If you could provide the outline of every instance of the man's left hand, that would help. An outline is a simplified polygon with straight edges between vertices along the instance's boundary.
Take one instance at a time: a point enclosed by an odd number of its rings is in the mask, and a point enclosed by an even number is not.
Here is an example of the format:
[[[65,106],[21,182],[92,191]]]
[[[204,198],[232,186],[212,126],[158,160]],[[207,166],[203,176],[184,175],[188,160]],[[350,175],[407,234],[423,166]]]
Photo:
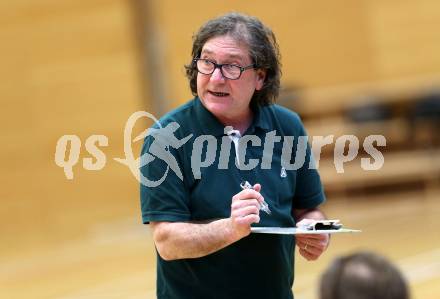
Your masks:
[[[296,237],[296,244],[299,249],[299,253],[306,259],[310,261],[313,260],[317,260],[320,256],[327,248],[329,244],[330,238],[329,234],[297,234]],[[297,223],[297,226],[301,226],[309,223],[314,221],[306,218]]]
[[[320,256],[327,248],[329,244],[329,234],[297,234],[296,237],[296,244],[299,248],[299,252],[305,259],[309,260],[317,260]]]

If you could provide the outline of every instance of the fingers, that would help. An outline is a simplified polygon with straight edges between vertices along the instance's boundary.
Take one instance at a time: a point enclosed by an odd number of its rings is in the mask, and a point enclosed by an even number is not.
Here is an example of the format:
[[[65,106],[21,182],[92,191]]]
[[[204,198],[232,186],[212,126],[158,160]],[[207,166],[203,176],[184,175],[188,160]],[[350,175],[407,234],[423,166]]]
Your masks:
[[[255,199],[260,203],[265,200],[264,199],[264,198],[259,191],[252,189],[245,189],[233,196],[232,201],[250,199]],[[258,184],[256,184],[257,188],[261,190],[261,186]]]
[[[299,252],[306,260],[311,261],[318,260],[316,259],[320,256],[318,255],[312,254],[312,253],[306,250],[300,248],[299,251]]]
[[[255,199],[252,202],[246,205],[241,202],[237,202],[233,203],[231,211],[231,216],[234,218],[238,218],[246,216],[251,214],[258,215],[259,215],[259,210],[258,203]]]
[[[253,214],[249,214],[247,215],[235,218],[235,221],[237,225],[249,227],[250,230],[250,225],[253,223],[259,223],[260,219],[260,216],[258,215]]]
[[[318,233],[320,234],[297,234],[296,236],[297,240],[300,239],[310,239],[321,240],[325,241],[329,238],[328,235],[329,234]]]
[[[319,239],[315,238],[303,238],[297,237],[300,235],[297,235],[296,240],[297,245],[301,248],[308,247],[316,248],[320,251],[322,252],[327,248],[329,240],[327,234],[323,234],[324,237]]]
[[[315,235],[296,235],[296,243],[299,249],[299,253],[308,260],[314,260],[318,259],[321,254],[325,251],[328,246],[329,238],[328,234],[317,234]]]
[[[255,199],[246,199],[244,200],[236,199],[232,201],[231,207],[231,211],[242,208],[248,206],[254,206],[257,208],[259,208],[259,201]]]
[[[314,244],[300,244],[302,245],[298,245],[300,253],[302,252],[303,253],[302,255],[309,260],[315,260],[323,253],[324,249],[323,247],[312,245]]]
[[[260,210],[260,204],[264,199],[262,195],[257,191],[261,190],[261,186],[258,184],[255,185],[256,190],[250,189],[246,189],[233,196],[231,206],[231,217],[233,224],[238,230],[246,232],[250,231],[250,225],[253,223],[258,223],[260,220],[259,212]]]
[[[249,226],[253,223],[257,223],[260,221],[259,210],[259,204],[257,200],[253,199],[249,200],[237,200],[232,203],[231,208],[231,217],[236,224],[242,226]]]

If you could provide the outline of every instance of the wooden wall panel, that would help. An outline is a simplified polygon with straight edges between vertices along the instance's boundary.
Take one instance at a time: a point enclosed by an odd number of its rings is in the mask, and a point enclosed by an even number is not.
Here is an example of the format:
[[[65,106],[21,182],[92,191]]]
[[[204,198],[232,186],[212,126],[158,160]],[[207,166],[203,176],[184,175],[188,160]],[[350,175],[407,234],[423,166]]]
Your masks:
[[[215,16],[231,11],[239,11],[257,16],[273,29],[278,38],[281,49],[283,66],[283,85],[288,86],[298,86],[316,90],[325,87],[354,85],[370,82],[378,82],[423,76],[436,75],[440,73],[440,38],[435,28],[440,28],[440,12],[438,1],[428,0],[349,1],[345,0],[330,1],[278,1],[271,3],[264,1],[231,1],[209,2],[197,0],[181,1],[154,1],[155,16],[159,25],[157,29],[162,36],[163,59],[167,72],[166,80],[170,89],[170,101],[174,107],[190,98],[189,88],[184,74],[183,64],[190,60],[191,37],[203,22]]]
[[[438,31],[440,27],[440,2],[435,0],[423,0],[417,1],[413,0],[397,1],[389,0],[387,1],[371,1],[366,5],[371,39],[371,56],[377,70],[377,77],[384,80],[397,77],[409,77],[428,74],[440,74],[440,35]]]
[[[33,247],[77,237],[88,232],[91,223],[117,217],[133,217],[138,215],[138,184],[128,168],[113,161],[113,157],[123,157],[123,134],[125,122],[132,113],[138,110],[149,110],[150,106],[143,97],[140,74],[141,65],[130,2],[125,0],[94,0],[83,2],[68,0],[17,1],[1,1],[0,8],[0,85],[0,94],[2,137],[0,177],[2,182],[0,194],[0,233],[2,237],[1,253],[27,247],[31,243]],[[55,165],[54,158],[56,142],[63,134],[77,134],[82,140],[82,149],[78,164],[74,166],[74,180],[67,180],[62,169]],[[105,167],[99,171],[87,171],[82,168],[82,158],[89,156],[84,149],[86,138],[93,134],[103,134],[109,138],[109,146],[102,149],[108,158]],[[139,144],[134,150],[139,152]]]

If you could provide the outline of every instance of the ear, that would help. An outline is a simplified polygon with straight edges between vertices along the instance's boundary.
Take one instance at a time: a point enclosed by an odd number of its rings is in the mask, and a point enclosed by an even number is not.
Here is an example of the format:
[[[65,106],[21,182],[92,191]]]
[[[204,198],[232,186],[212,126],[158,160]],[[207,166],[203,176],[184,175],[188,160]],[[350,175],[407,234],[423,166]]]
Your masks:
[[[261,90],[264,84],[264,83],[266,76],[266,71],[262,69],[258,69],[257,71],[256,86],[255,90]]]

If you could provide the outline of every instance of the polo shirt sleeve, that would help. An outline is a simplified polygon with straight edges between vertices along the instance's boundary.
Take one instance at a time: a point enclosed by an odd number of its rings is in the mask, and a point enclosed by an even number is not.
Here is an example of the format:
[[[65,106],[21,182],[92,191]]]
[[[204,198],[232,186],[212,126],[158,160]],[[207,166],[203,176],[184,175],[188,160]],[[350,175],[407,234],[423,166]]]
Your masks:
[[[298,209],[307,209],[316,207],[325,201],[325,196],[323,188],[318,171],[314,166],[314,161],[310,162],[313,158],[311,149],[310,144],[311,141],[309,137],[307,144],[306,152],[305,161],[302,167],[297,170],[296,183],[295,195],[294,197],[293,208]],[[308,136],[304,127],[298,115],[297,120],[299,124],[299,132],[298,136]],[[312,167],[309,166],[313,165]]]
[[[152,221],[162,221],[177,222],[190,220],[189,198],[188,191],[183,182],[176,174],[167,163],[160,159],[149,154],[150,147],[155,138],[150,135],[146,137],[141,153],[141,161],[145,161],[146,157],[155,158],[140,168],[140,194],[142,218],[143,223],[147,224]],[[175,157],[182,172],[184,174],[181,161],[178,151],[171,147],[167,149]],[[160,184],[156,183],[163,180]]]

